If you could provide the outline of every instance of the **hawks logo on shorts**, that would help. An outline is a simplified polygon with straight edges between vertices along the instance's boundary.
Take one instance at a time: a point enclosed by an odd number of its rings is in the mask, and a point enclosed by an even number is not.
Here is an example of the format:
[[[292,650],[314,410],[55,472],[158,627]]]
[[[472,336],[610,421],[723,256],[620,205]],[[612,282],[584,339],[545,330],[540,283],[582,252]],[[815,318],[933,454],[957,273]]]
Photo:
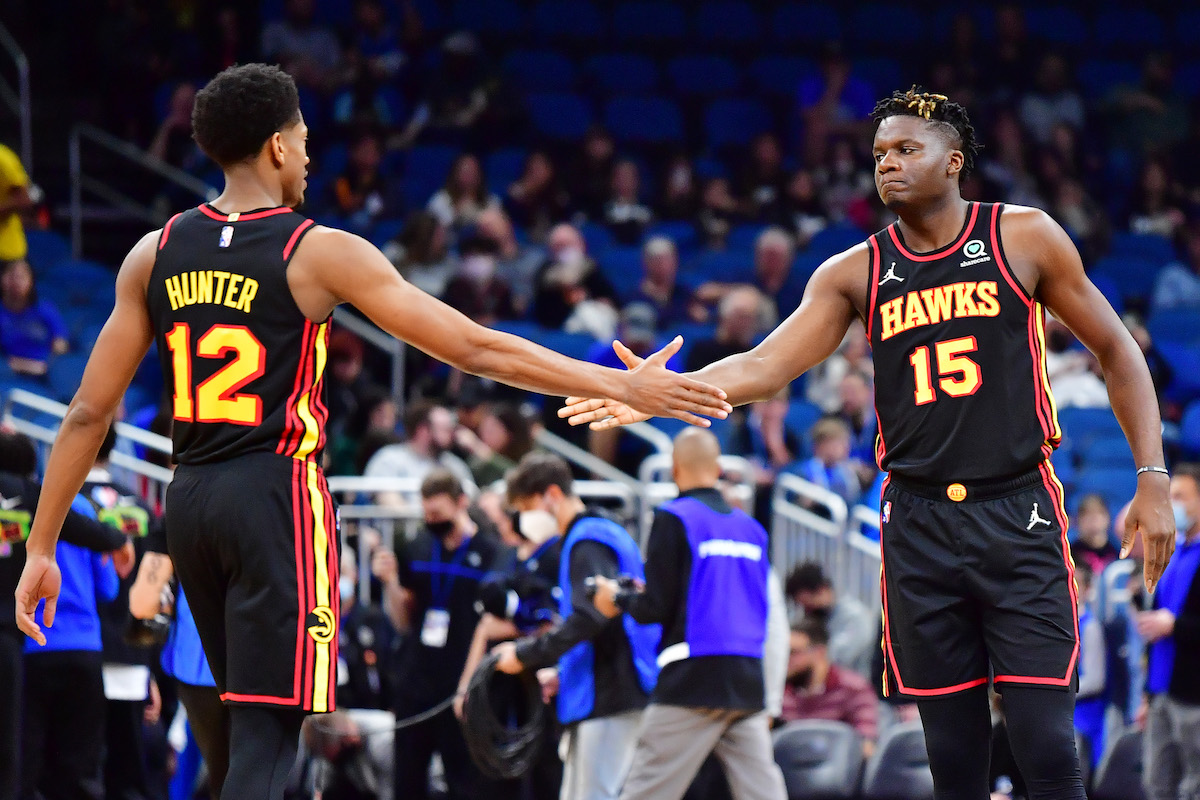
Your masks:
[[[327,606],[318,606],[309,613],[306,623],[307,632],[312,639],[319,644],[327,644],[333,639],[337,631],[337,626],[332,610]]]

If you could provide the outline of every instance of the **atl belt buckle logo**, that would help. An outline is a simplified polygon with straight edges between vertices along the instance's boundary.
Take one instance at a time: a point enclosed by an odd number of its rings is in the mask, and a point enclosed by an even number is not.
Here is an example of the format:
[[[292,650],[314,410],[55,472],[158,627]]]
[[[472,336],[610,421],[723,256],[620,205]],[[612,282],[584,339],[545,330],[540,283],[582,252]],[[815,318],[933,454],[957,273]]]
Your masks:
[[[961,502],[967,497],[967,488],[960,483],[953,483],[947,487],[946,493],[949,499],[955,502]]]

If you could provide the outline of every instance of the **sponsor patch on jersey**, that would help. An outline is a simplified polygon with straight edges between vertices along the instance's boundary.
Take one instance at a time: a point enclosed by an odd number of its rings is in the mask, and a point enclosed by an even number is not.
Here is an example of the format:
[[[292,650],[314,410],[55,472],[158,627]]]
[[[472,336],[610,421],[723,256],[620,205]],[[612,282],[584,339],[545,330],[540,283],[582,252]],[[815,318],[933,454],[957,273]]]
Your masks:
[[[953,483],[947,487],[947,495],[949,499],[955,502],[962,502],[967,497],[967,490],[961,483]]]
[[[965,259],[959,264],[960,268],[969,266],[980,263],[986,262],[991,260],[991,256],[987,254],[985,245],[983,241],[979,239],[972,239],[965,244],[962,251]]]

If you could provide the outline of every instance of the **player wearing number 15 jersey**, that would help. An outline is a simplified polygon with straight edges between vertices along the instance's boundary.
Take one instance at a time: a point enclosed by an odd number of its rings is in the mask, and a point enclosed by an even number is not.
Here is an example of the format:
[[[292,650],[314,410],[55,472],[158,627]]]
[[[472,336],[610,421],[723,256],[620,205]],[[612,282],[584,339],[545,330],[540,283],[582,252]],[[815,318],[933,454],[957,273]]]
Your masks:
[[[640,410],[705,424],[700,415],[724,417],[729,408],[720,390],[664,369],[683,341],[677,339],[635,371],[623,372],[576,361],[517,337],[483,328],[405,281],[379,251],[360,237],[314,224],[291,210],[302,203],[308,163],[305,126],[293,80],[276,67],[251,63],[220,72],[196,97],[192,123],[196,143],[224,170],[225,190],[211,203],[178,215],[135,245],[117,276],[116,307],[99,336],[48,461],[41,501],[27,544],[28,559],[17,589],[17,623],[24,632],[44,644],[34,611],[45,598],[44,624],[51,625],[61,580],[53,555],[58,532],[130,381],[152,341],[157,343],[172,401],[177,471],[168,492],[166,514],[168,545],[220,693],[230,708],[230,760],[222,797],[281,799],[304,714],[332,709],[338,620],[336,515],[320,466],[326,414],[322,393],[329,319],[338,303],[351,302],[389,333],[462,370],[547,394],[584,393],[619,397]]]
[[[977,145],[966,111],[945,97],[914,89],[881,100],[872,116],[878,123],[873,145],[877,191],[899,221],[822,265],[810,280],[800,307],[760,345],[693,374],[723,389],[734,404],[766,399],[834,351],[855,316],[867,325],[875,368],[879,465],[889,472],[881,503],[883,640],[887,690],[915,699],[920,709],[937,800],[986,800],[991,735],[988,684],[1003,692],[1010,741],[1031,796],[1044,800],[1085,799],[1071,728],[1079,637],[1062,490],[1049,460],[1060,434],[1044,368],[1043,313],[1054,312],[1100,360],[1112,404],[1142,470],[1127,518],[1125,545],[1140,531],[1147,549],[1145,580],[1154,587],[1175,543],[1156,398],[1143,355],[1098,290],[1092,285],[1067,234],[1041,210],[965,201],[958,180],[971,165]],[[603,428],[644,418],[613,400],[569,398],[564,415]],[[625,364],[636,367],[638,359],[623,351]]]

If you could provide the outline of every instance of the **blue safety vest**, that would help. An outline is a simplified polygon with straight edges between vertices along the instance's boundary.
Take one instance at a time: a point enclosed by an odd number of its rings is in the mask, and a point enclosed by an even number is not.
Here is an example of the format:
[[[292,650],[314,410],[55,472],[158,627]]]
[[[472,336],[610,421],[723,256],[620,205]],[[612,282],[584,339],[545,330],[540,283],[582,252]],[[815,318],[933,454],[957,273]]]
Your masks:
[[[562,589],[560,600],[560,614],[566,619],[573,611],[570,572],[570,558],[573,547],[582,540],[596,541],[613,549],[617,555],[621,574],[644,580],[644,565],[637,545],[627,531],[614,521],[599,517],[585,517],[574,524],[564,542],[560,565],[559,578]],[[586,640],[569,649],[559,660],[560,687],[557,706],[560,723],[569,724],[586,718],[592,713],[595,703],[594,650],[592,642]],[[655,655],[661,635],[661,625],[640,625],[627,615],[621,615],[621,622],[631,647],[635,667],[642,690],[649,694],[656,684],[658,671]]]
[[[203,650],[197,628],[182,588],[178,586],[178,593],[175,612],[175,619],[162,653],[161,661],[164,671],[169,675],[184,683],[197,686],[215,687],[215,682]]]
[[[1108,702],[1108,694],[1107,690],[1096,696],[1077,699],[1074,712],[1074,725],[1088,740],[1092,750],[1092,767],[1098,766],[1105,744],[1105,715]],[[1092,618],[1091,610],[1085,607],[1080,616],[1079,625],[1082,639],[1083,630],[1089,625]],[[1083,678],[1085,658],[1080,657],[1079,662],[1079,677]]]

